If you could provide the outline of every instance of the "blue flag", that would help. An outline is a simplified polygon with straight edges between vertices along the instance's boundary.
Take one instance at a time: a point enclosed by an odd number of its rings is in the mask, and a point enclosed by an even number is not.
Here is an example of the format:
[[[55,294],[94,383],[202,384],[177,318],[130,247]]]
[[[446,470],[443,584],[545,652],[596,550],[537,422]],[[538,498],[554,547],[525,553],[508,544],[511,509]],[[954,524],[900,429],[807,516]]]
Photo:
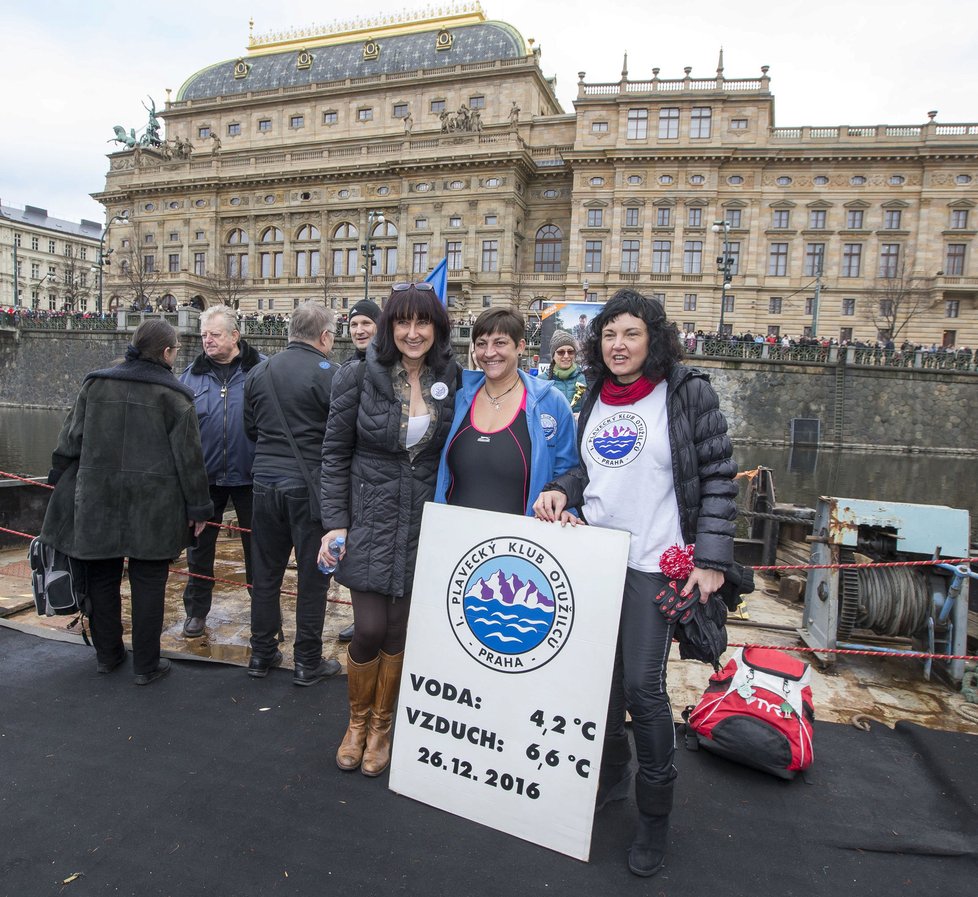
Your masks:
[[[442,259],[425,279],[425,282],[431,283],[434,287],[435,291],[443,305],[447,305],[447,257]]]

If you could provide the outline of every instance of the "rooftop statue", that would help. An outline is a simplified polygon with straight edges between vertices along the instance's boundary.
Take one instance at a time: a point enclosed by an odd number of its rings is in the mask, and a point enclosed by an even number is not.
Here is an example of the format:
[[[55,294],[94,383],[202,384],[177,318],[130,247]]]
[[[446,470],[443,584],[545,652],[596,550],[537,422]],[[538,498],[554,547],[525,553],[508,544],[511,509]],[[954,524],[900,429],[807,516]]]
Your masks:
[[[135,146],[137,141],[135,130],[131,128],[127,135],[126,129],[118,124],[112,127],[116,136],[106,142],[115,142],[124,144],[127,148],[131,148]]]

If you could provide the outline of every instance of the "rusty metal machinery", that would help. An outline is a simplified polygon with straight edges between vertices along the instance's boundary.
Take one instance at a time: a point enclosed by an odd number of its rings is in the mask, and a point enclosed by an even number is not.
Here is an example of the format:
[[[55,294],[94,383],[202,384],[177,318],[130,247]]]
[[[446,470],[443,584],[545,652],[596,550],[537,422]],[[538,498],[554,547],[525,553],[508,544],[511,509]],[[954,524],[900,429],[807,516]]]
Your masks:
[[[804,623],[799,635],[812,648],[892,651],[909,649],[938,654],[967,655],[968,581],[977,577],[966,564],[958,566],[945,563],[922,567],[873,567],[861,569],[818,569],[809,571],[806,587]],[[823,496],[817,503],[812,537],[811,564],[820,565],[865,562],[883,563],[968,556],[970,525],[968,511],[940,506],[875,501]],[[923,675],[929,679],[932,672],[959,688],[966,673],[964,660],[936,661],[926,660]],[[894,647],[894,641],[907,641],[906,647]],[[830,662],[835,655],[823,655],[823,659]]]

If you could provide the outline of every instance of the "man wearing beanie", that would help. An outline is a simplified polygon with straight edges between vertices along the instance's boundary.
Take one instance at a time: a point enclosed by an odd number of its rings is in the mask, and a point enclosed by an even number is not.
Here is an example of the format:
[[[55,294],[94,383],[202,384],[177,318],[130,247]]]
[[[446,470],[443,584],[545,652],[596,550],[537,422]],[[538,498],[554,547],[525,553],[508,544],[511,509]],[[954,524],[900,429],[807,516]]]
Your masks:
[[[558,330],[553,333],[550,344],[551,364],[549,372],[544,378],[554,381],[557,388],[564,394],[571,406],[572,411],[578,410],[587,384],[585,374],[576,361],[578,344],[568,331]]]
[[[349,312],[349,322],[350,336],[356,351],[356,359],[364,359],[367,346],[376,333],[377,328],[376,323],[380,315],[380,307],[370,299],[362,299],[357,302]]]
[[[350,336],[355,348],[355,353],[346,363],[360,363],[364,362],[367,347],[377,331],[377,322],[381,311],[378,305],[372,300],[366,298],[358,301],[351,309],[349,315],[349,326]],[[337,640],[344,642],[352,641],[354,633],[354,626],[352,623],[337,634]]]

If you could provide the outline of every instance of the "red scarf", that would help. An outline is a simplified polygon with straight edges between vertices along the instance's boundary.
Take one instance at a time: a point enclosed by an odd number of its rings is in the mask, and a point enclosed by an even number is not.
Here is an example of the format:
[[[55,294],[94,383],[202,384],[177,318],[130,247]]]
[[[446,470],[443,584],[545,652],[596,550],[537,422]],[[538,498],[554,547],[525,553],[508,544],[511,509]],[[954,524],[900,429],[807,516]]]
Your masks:
[[[651,380],[643,376],[628,384],[617,384],[610,376],[603,381],[600,392],[600,398],[606,405],[620,406],[634,404],[649,395],[654,389],[658,383],[662,382],[662,378]]]

